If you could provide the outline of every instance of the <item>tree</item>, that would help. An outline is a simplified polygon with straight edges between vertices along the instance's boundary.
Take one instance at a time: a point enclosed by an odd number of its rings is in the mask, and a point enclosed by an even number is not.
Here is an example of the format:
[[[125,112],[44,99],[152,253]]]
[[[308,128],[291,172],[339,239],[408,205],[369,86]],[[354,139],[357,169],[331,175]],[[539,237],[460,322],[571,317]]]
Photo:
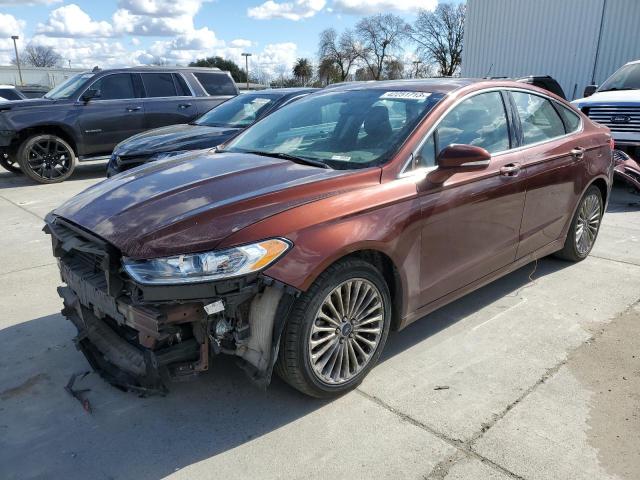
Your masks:
[[[385,60],[384,71],[384,77],[391,80],[400,79],[404,78],[404,63],[397,59],[391,59],[386,61]]]
[[[355,37],[352,31],[348,30],[342,33],[339,37],[335,29],[331,28],[321,31],[319,46],[319,55],[320,63],[325,65],[325,73],[329,64],[334,65],[339,72],[339,81],[344,81],[349,74],[350,70],[354,63],[360,56],[360,51]]]
[[[309,60],[305,58],[298,58],[292,70],[293,75],[298,82],[303,86],[306,85],[313,75],[313,69],[311,64]]]
[[[209,57],[203,59],[199,59],[189,64],[192,67],[199,67],[218,68],[224,71],[229,71],[235,82],[242,83],[247,81],[247,77],[246,72],[239,67],[234,61],[223,58],[219,56]]]
[[[61,65],[62,57],[51,47],[39,45],[34,45],[30,43],[25,48],[20,57],[21,64],[34,67],[53,67]],[[16,59],[14,58],[11,64],[17,64]]]
[[[443,76],[453,76],[458,70],[461,65],[466,8],[465,4],[439,4],[435,11],[431,12],[423,10],[419,12],[415,22],[410,32],[411,37],[418,46],[418,51],[422,56],[431,60],[438,66],[439,74]]]
[[[341,72],[334,62],[328,58],[324,58],[320,63],[318,67],[318,77],[321,85],[326,85],[339,82],[343,80]]]
[[[379,80],[383,72],[385,62],[396,53],[402,50],[402,42],[407,36],[410,31],[410,27],[401,17],[388,13],[386,14],[379,14],[361,19],[356,26],[356,34],[361,44],[360,56],[364,61],[368,68],[373,79]]]

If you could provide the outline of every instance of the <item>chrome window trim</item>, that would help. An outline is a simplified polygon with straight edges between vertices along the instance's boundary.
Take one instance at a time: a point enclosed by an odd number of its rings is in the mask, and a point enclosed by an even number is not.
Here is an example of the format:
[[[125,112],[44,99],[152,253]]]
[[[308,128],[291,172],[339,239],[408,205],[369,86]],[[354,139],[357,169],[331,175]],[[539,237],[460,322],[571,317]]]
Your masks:
[[[555,99],[543,93],[522,88],[512,87],[489,87],[468,94],[460,98],[449,107],[423,137],[419,144],[412,152],[404,163],[402,169],[396,178],[406,177],[408,172],[414,172],[411,170],[407,170],[415,156],[426,142],[430,135],[432,135],[443,119],[456,107],[461,103],[466,100],[480,94],[496,91],[521,92],[542,97],[549,101],[557,103],[563,108],[567,108]],[[580,120],[579,127],[575,130],[560,136],[555,137],[537,142],[501,151],[491,154],[492,158],[506,154],[520,151],[524,149],[533,147],[568,137],[577,133],[581,133],[584,129],[584,124],[582,115],[578,115]],[[436,169],[437,165],[433,167],[422,167],[416,170],[430,169],[429,171]]]

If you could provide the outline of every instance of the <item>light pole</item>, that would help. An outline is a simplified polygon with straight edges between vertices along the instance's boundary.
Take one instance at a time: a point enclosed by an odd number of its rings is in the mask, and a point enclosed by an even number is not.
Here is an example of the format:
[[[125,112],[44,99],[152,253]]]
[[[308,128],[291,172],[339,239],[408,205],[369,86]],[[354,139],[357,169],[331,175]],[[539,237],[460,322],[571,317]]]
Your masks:
[[[415,66],[416,70],[415,71],[415,77],[413,78],[418,78],[418,68],[420,63],[422,63],[422,61],[418,60],[412,62]]]
[[[16,64],[17,64],[20,81],[20,85],[22,86],[23,85],[23,81],[21,71],[20,63],[18,53],[17,44],[16,42],[19,38],[19,36],[15,35],[11,37],[13,41],[16,59]]]
[[[249,90],[249,76],[248,61],[248,57],[252,56],[252,54],[250,53],[240,53],[242,54],[240,55],[245,57],[246,70],[245,68],[246,74],[246,89]]]

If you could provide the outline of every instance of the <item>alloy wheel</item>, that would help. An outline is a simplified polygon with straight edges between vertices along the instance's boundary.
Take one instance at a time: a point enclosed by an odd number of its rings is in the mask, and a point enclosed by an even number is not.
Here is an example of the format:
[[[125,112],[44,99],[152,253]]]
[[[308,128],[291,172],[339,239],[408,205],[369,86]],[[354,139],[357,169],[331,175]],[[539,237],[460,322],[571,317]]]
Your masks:
[[[74,153],[70,150],[68,146],[58,141],[54,138],[43,137],[42,139],[35,142],[31,145],[26,153],[28,165],[31,171],[36,175],[46,180],[53,180],[63,177],[72,169]]]
[[[577,252],[582,256],[586,256],[591,249],[595,241],[601,219],[601,211],[602,209],[600,200],[597,195],[592,193],[584,198],[579,210],[576,224],[575,239],[575,244]]]
[[[385,310],[381,293],[374,284],[364,278],[354,278],[341,283],[328,294],[317,311],[310,332],[308,348],[313,372],[319,380],[327,384],[336,385],[343,384],[354,378],[368,364],[379,345],[383,330]]]

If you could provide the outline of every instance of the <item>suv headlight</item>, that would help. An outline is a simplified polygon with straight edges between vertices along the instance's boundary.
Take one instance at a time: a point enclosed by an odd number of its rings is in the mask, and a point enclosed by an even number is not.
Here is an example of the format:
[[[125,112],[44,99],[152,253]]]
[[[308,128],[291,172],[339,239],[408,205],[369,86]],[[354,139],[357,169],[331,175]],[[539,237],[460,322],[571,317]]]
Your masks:
[[[287,252],[291,247],[291,243],[284,239],[270,239],[255,243],[222,250],[201,253],[180,255],[169,257],[144,260],[137,260],[123,259],[123,265],[126,272],[138,283],[147,285],[192,283],[236,277],[260,271],[266,268]]]

